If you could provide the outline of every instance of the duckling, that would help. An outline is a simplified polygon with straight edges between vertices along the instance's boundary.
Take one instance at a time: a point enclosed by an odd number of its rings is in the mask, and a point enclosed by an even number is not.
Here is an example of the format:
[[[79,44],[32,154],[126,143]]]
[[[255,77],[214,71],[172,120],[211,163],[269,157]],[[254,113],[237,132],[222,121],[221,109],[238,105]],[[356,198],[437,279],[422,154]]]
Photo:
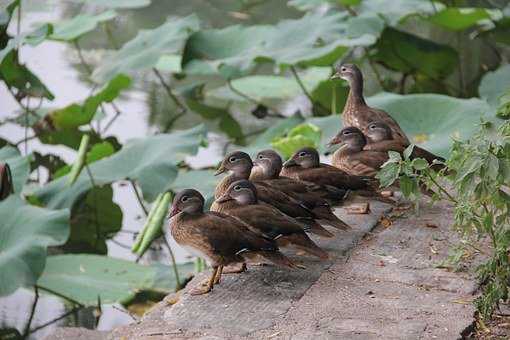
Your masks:
[[[236,218],[247,224],[250,228],[250,230],[266,238],[276,241],[279,246],[292,245],[310,254],[318,257],[322,259],[328,259],[328,254],[318,246],[308,237],[303,228],[301,223],[269,205],[258,202],[257,190],[254,184],[247,180],[240,180],[232,183],[222,196],[215,201],[220,207],[223,212]]]
[[[405,150],[406,146],[399,141],[392,138],[391,130],[388,125],[382,122],[372,122],[367,126],[365,134],[368,140],[367,146],[366,144],[363,150],[378,151],[386,152],[390,150],[401,153]],[[430,164],[433,170],[438,171],[446,167],[443,164],[433,163],[434,160],[445,161],[445,159],[430,152],[420,147],[415,145],[411,155],[411,159],[418,158],[423,158]]]
[[[170,214],[170,226],[171,234],[177,243],[194,254],[206,260],[213,269],[210,279],[202,285],[191,290],[190,294],[195,295],[204,294],[210,292],[215,284],[219,282],[224,266],[234,263],[241,263],[256,256],[260,256],[277,265],[284,267],[295,268],[294,264],[280,252],[275,241],[252,232],[245,224],[230,216],[216,212],[204,212],[204,198],[199,192],[193,189],[186,189],[175,195]]]
[[[329,213],[322,210],[315,212],[308,208],[305,202],[292,197],[287,194],[260,181],[254,181],[259,200],[265,203],[273,206],[289,216],[297,219],[301,222],[307,225],[307,231],[325,237],[333,237],[334,235],[321,226],[315,219],[325,219],[333,227],[344,230],[351,228],[329,211]],[[232,173],[221,180],[216,187],[215,194],[216,199],[223,194],[231,183],[237,180],[244,179],[249,179],[253,165],[252,161],[249,155],[241,151],[236,151],[227,155],[222,162],[216,174],[231,170]],[[214,211],[220,211],[215,201],[210,209]]]
[[[273,150],[267,149],[257,153],[251,173],[250,180],[255,181],[262,181],[294,197],[298,196],[303,198],[306,205],[310,208],[317,206],[324,206],[326,201],[331,204],[340,202],[347,196],[348,190],[337,188],[332,186],[322,185],[294,178],[281,176],[283,161],[279,154]]]
[[[381,166],[388,160],[388,156],[387,152],[367,150],[363,150],[367,143],[367,139],[360,129],[351,126],[343,129],[331,140],[330,144],[342,144],[342,147],[333,154],[332,163],[335,167],[352,175],[359,176],[364,176],[375,177]]]
[[[357,128],[366,134],[366,129],[369,123],[376,121],[384,122],[391,130],[392,139],[400,142],[407,147],[411,143],[397,122],[386,112],[380,109],[374,108],[367,105],[363,95],[363,76],[359,68],[353,64],[343,64],[336,67],[336,73],[330,78],[335,79],[345,79],[349,84],[350,89],[347,100],[341,115],[344,127],[348,127],[352,126]]]
[[[306,147],[299,150],[284,164],[281,175],[311,182],[323,185],[327,185],[339,188],[351,190],[371,190],[372,181],[368,178],[356,176],[352,175],[333,166],[326,164],[320,162],[320,155],[316,149],[310,147]]]

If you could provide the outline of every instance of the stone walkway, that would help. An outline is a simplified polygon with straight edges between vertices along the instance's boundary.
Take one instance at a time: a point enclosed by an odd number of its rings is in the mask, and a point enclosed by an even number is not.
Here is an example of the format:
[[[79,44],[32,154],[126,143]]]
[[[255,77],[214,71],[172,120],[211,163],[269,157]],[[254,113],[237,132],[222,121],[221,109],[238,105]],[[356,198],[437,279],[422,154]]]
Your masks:
[[[210,295],[190,296],[185,290],[176,297],[177,302],[172,305],[162,302],[143,318],[141,322],[116,329],[109,333],[96,334],[99,338],[122,339],[430,339],[456,339],[472,325],[474,309],[471,303],[476,286],[474,280],[466,275],[436,268],[437,264],[446,257],[448,245],[455,237],[449,230],[452,213],[448,206],[422,207],[419,217],[408,211],[407,216],[397,219],[389,227],[376,226],[381,216],[389,212],[391,206],[378,202],[371,202],[371,215],[348,215],[341,207],[335,212],[354,228],[347,233],[329,228],[338,235],[333,239],[315,239],[319,244],[331,254],[331,260],[321,262],[309,257],[299,256],[306,270],[285,270],[269,266],[251,267],[247,273],[226,276]],[[187,287],[192,287],[202,281],[208,272],[194,278]]]

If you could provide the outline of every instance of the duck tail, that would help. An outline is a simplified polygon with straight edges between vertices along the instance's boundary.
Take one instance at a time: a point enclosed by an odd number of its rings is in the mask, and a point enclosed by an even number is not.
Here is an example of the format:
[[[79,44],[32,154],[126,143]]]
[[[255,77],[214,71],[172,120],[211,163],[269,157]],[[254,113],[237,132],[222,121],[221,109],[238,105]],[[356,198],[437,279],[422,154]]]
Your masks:
[[[281,238],[284,243],[289,243],[297,248],[317,257],[324,260],[329,258],[328,253],[315,244],[305,233],[300,234],[296,234],[288,235]]]
[[[290,259],[280,252],[281,251],[275,250],[277,251],[262,251],[258,252],[258,254],[267,260],[276,265],[281,267],[285,267],[293,269],[295,269],[300,268],[295,264],[290,260]]]
[[[322,207],[320,207],[313,210],[314,214],[316,215],[317,219],[324,220],[326,221],[326,223],[338,229],[345,230],[351,229],[351,227],[336,216],[329,207],[327,209]]]
[[[304,219],[297,218],[298,221],[302,222],[303,226],[304,224],[303,230],[310,233],[323,237],[330,238],[334,237],[334,234],[333,234],[323,227],[316,221],[311,219],[307,219],[303,220]]]

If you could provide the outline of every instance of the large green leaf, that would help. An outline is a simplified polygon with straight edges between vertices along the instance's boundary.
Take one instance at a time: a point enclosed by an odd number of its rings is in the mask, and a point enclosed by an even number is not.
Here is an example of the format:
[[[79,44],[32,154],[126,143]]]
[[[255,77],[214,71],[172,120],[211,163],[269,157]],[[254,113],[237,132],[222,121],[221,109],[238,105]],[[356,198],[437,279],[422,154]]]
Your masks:
[[[163,55],[168,55],[180,53],[186,38],[193,32],[198,30],[199,24],[198,18],[194,14],[183,18],[169,18],[163,25],[151,30],[141,30],[136,37],[128,42],[120,49],[104,60],[100,66],[93,72],[93,79],[99,82],[105,82],[112,78],[119,73],[130,73],[154,67]]]
[[[393,70],[409,74],[421,74],[434,79],[442,79],[449,75],[455,69],[458,62],[458,55],[455,49],[448,46],[439,44],[402,31],[391,28],[386,28],[375,46],[377,53],[373,56],[378,62]]]
[[[386,110],[397,120],[412,142],[442,156],[448,156],[451,144],[451,137],[462,139],[469,138],[478,128],[480,117],[489,112],[489,105],[484,101],[476,98],[468,99],[460,99],[442,95],[430,94],[400,95],[385,93],[368,98],[369,105]]]
[[[13,292],[20,286],[32,286],[43,271],[46,261],[46,247],[51,246],[62,245],[69,236],[69,227],[68,223],[69,213],[68,209],[60,210],[49,210],[28,205],[16,195],[12,195],[0,203],[0,236],[0,282],[0,296],[7,295]]]
[[[109,81],[107,85],[97,93],[89,97],[81,104],[74,103],[60,109],[49,112],[45,119],[50,121],[52,129],[74,129],[80,126],[90,123],[96,113],[97,110],[102,103],[107,103],[111,102],[120,95],[120,92],[130,87],[131,83],[131,78],[123,74],[119,74]]]
[[[159,193],[169,189],[177,174],[177,164],[182,161],[187,155],[194,154],[198,151],[198,147],[205,136],[205,128],[201,125],[192,129],[166,134],[160,134],[130,141],[118,152],[109,157],[99,160],[89,166],[97,185],[102,185],[125,179],[137,180],[140,185],[145,198],[150,201],[154,200]],[[53,208],[65,207],[70,208],[77,199],[93,186],[86,172],[82,172],[75,183],[71,187],[67,186],[67,175],[51,182],[34,193],[44,205]]]
[[[394,26],[403,21],[407,18],[414,15],[425,15],[434,13],[443,9],[445,6],[439,2],[422,0],[393,0],[389,1],[385,0],[371,0],[367,1],[362,1],[358,9],[357,8],[358,13],[374,13],[384,18],[384,19],[389,25]]]
[[[482,79],[479,88],[479,96],[487,100],[489,104],[493,107],[498,107],[500,104],[500,97],[507,93],[510,89],[510,65],[505,65],[492,72],[487,72]]]
[[[151,0],[73,0],[76,2],[81,3],[85,3],[89,5],[105,7],[106,8],[118,8],[127,9],[145,7],[151,4]]]
[[[258,101],[262,101],[275,99],[280,100],[287,100],[295,97],[303,92],[296,80],[292,77],[288,77],[272,75],[254,75],[232,80],[231,84],[234,89]],[[331,68],[321,67],[312,67],[299,74],[306,89],[311,92],[316,88],[319,83],[330,76],[331,72]],[[230,101],[247,101],[247,99],[231,90],[229,86],[225,85],[224,86],[210,90],[206,92],[206,97]]]
[[[102,303],[109,304],[128,301],[141,291],[156,291],[167,293],[172,292],[176,285],[176,281],[171,267],[158,264],[150,266],[140,265],[129,261],[96,255],[59,255],[49,257],[43,274],[38,281],[39,286],[61,294],[87,306],[97,306],[98,297]],[[192,263],[188,263],[177,266],[181,277],[185,277],[193,272],[194,268]]]
[[[292,6],[302,11],[310,10],[323,5],[336,6],[334,5],[353,6],[358,5],[362,0],[292,0],[288,2],[288,6]]]
[[[207,200],[208,200],[214,197],[214,190],[219,179],[218,177],[214,176],[215,171],[211,170],[192,170],[188,171],[180,171],[175,181],[172,185],[172,189],[176,192],[188,188],[193,188],[201,192]]]
[[[231,26],[221,29],[214,29],[204,30],[194,33],[187,41],[183,56],[183,64],[185,69],[199,60],[207,62],[226,77],[238,76],[239,71],[248,71],[257,61],[273,61],[279,65],[293,65],[297,64],[321,66],[330,65],[340,57],[349,46],[369,45],[375,42],[376,38],[373,34],[357,31],[353,34],[349,30],[349,16],[344,12],[326,14],[315,12],[309,13],[299,19],[281,21],[274,26],[265,25],[251,26]]]
[[[428,20],[433,23],[449,30],[456,31],[460,31],[471,27],[477,24],[482,20],[492,18],[489,10],[481,8],[460,8],[450,7],[452,8],[447,8],[429,17]]]
[[[81,14],[61,22],[54,24],[53,34],[50,35],[50,39],[64,41],[72,41],[89,32],[93,31],[99,23],[110,20],[116,17],[117,13],[114,11],[110,10],[97,15]]]
[[[271,143],[272,147],[280,152],[285,159],[290,158],[295,152],[304,147],[312,147],[317,148],[321,140],[321,129],[314,124],[304,123],[292,128],[286,135],[274,139]]]
[[[0,63],[7,54],[13,50],[16,50],[18,46],[27,45],[36,46],[45,40],[47,36],[51,34],[53,30],[53,26],[49,24],[45,24],[32,31],[20,35],[10,39],[10,38],[5,32],[4,39],[9,39],[7,42],[3,41],[0,41],[0,47],[5,46],[0,52]]]
[[[9,146],[5,146],[0,149],[0,162],[7,163],[9,166],[11,171],[14,189],[14,191],[18,196],[27,180],[29,176],[30,170],[30,156],[22,156],[17,148]]]
[[[102,187],[94,187],[81,199],[74,204],[71,210],[71,232],[68,240],[63,247],[66,253],[90,253],[107,254],[107,249],[106,240],[111,237],[121,229],[122,223],[122,212],[119,206],[112,201],[113,193],[111,186],[106,185]]]

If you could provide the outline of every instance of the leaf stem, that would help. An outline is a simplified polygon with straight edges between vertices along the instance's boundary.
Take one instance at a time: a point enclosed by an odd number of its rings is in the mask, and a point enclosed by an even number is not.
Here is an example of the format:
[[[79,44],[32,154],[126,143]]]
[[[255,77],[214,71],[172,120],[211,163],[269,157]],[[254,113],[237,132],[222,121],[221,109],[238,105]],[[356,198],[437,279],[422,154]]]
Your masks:
[[[130,180],[133,190],[136,196],[138,202],[145,215],[148,216],[148,211],[144,204],[142,199],[140,193],[139,193],[135,183],[133,180]]]
[[[43,324],[38,326],[34,328],[29,331],[29,334],[32,334],[50,325],[55,323],[84,308],[84,306],[80,306],[74,308],[60,316]]]
[[[312,97],[308,91],[305,87],[294,66],[292,65],[290,68],[292,73],[303,93],[304,93],[313,105],[314,101]]]
[[[458,204],[458,201],[443,187],[437,182],[429,172],[426,172],[427,176],[436,187],[447,196],[450,201],[456,204]]]
[[[32,323],[39,297],[38,287],[36,286],[34,286],[34,291],[35,295],[33,303],[31,307],[30,315],[24,330],[23,337],[23,338],[27,338],[30,332],[30,328],[31,324]]]
[[[67,296],[57,292],[53,290],[39,285],[35,285],[34,287],[36,287],[40,290],[45,291],[63,299],[82,308],[86,306],[76,300],[73,299]]]
[[[177,265],[174,254],[169,243],[164,234],[162,236],[164,240],[164,244],[165,244],[170,255],[173,268],[175,277],[176,279],[176,284],[175,291],[177,291],[181,289],[181,283],[178,271]]]
[[[173,92],[170,86],[167,84],[162,75],[156,68],[152,68],[152,69],[154,73],[158,78],[161,84],[164,88],[167,94],[175,104],[179,108],[181,112],[179,113],[184,113],[188,110],[187,108],[179,99]]]
[[[92,69],[88,63],[86,61],[82,53],[81,47],[79,44],[78,39],[74,39],[76,40],[73,40],[73,44],[77,52],[80,62],[85,69],[89,76],[90,75],[92,74]]]

